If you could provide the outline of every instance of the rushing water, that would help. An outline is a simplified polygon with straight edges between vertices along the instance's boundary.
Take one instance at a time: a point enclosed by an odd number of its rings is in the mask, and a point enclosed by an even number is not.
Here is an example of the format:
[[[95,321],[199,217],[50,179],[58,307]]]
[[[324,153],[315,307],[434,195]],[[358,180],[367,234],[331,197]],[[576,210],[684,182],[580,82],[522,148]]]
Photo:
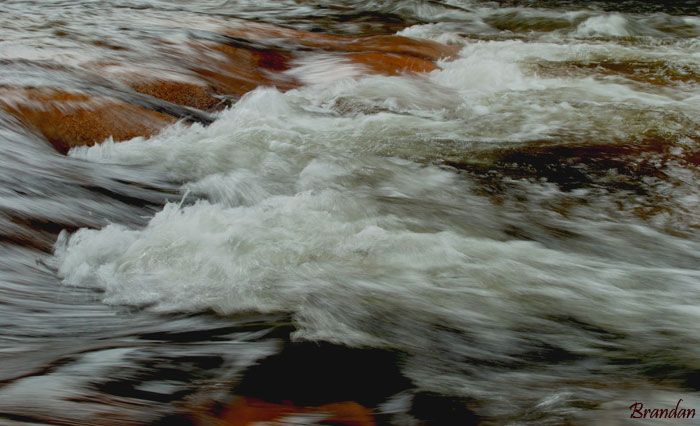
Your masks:
[[[0,6],[0,89],[6,105],[27,100],[18,88],[71,90],[108,97],[185,117],[152,136],[56,151],[38,130],[0,108],[0,421],[4,424],[122,424],[211,422],[237,395],[307,407],[355,400],[381,424],[623,424],[634,400],[651,407],[672,407],[681,397],[685,406],[700,410],[700,7],[698,1],[366,1],[362,2],[288,1],[277,2],[117,0],[4,0]],[[361,35],[394,34],[456,46],[457,57],[440,59],[436,70],[425,73],[373,74],[332,52],[288,46],[289,40],[251,37],[246,41],[293,52],[282,78],[302,82],[291,87],[264,81],[249,93],[218,93],[225,106],[205,113],[131,91],[124,75],[195,80],[191,69],[218,71],[215,54],[209,63],[191,52],[203,41],[218,41],[227,28],[246,28],[260,23],[325,34]],[[315,425],[319,416],[299,415],[295,421]]]

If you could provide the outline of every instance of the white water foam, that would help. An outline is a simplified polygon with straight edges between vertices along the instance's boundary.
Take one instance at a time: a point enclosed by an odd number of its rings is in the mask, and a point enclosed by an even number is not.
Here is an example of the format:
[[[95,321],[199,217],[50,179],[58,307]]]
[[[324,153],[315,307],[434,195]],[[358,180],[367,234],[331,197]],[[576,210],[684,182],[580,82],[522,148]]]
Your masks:
[[[588,19],[577,27],[576,34],[580,36],[606,36],[621,37],[628,36],[631,34],[628,28],[628,21],[624,16],[617,14],[608,14],[610,15],[595,16]]]
[[[632,138],[650,128],[656,114],[687,111],[687,92],[654,93],[624,81],[571,76],[545,77],[527,70],[528,63],[595,57],[608,46],[492,41],[466,44],[456,61],[440,63],[440,69],[422,77],[358,77],[351,72],[332,79],[334,67],[344,70],[347,64],[328,61],[300,64],[320,71],[322,84],[282,93],[266,87],[252,91],[208,127],[178,124],[151,138],[72,149],[70,156],[90,161],[148,166],[166,174],[200,200],[192,204],[169,203],[143,229],[114,224],[102,229],[63,233],[57,244],[56,263],[65,284],[103,289],[105,303],[148,307],[159,312],[213,310],[222,314],[252,311],[291,312],[299,329],[295,337],[401,349],[410,355],[405,369],[424,388],[490,399],[512,397],[513,410],[551,402],[552,390],[576,375],[583,382],[572,388],[570,398],[591,397],[588,385],[602,370],[614,375],[614,359],[671,359],[678,369],[698,369],[700,332],[694,325],[700,318],[700,272],[692,266],[699,242],[658,232],[642,222],[619,223],[608,217],[565,216],[548,210],[539,213],[546,222],[585,236],[582,251],[574,237],[547,244],[516,239],[505,232],[512,216],[527,223],[520,210],[497,206],[473,191],[472,182],[453,171],[413,161],[468,153],[472,141],[521,143],[566,132],[573,138]],[[576,365],[532,366],[528,374],[496,366],[523,363],[544,344],[590,362]],[[528,189],[539,196],[557,189],[532,183]],[[620,388],[638,384],[616,375]],[[594,206],[613,201],[591,199]],[[533,379],[543,387],[533,392]],[[654,263],[643,261],[656,252]]]
[[[630,346],[665,345],[665,337],[655,332],[673,324],[693,324],[700,312],[687,303],[698,299],[698,271],[658,268],[569,254],[524,241],[509,241],[497,229],[492,208],[450,172],[405,161],[384,159],[369,153],[345,154],[356,146],[337,146],[339,135],[328,135],[330,129],[348,119],[313,117],[289,103],[286,96],[267,88],[250,94],[208,128],[176,127],[156,138],[75,150],[72,154],[103,161],[157,161],[175,177],[192,182],[186,187],[212,199],[183,207],[170,203],[142,230],[113,225],[101,230],[81,230],[58,241],[57,258],[65,284],[104,288],[106,303],[149,305],[158,310],[196,311],[209,308],[224,313],[254,310],[295,312],[301,336],[353,343],[420,347],[423,335],[414,333],[438,321],[479,338],[478,353],[469,352],[469,357],[511,356],[528,348],[515,326],[529,323],[531,331],[550,321],[545,318],[569,315],[600,328],[630,335]],[[675,326],[686,343],[681,350],[682,357],[693,363],[700,335],[694,327]],[[572,351],[599,351],[557,325],[556,342]],[[411,318],[396,324],[389,312],[411,312]],[[386,323],[367,328],[366,323],[390,315]],[[355,121],[374,131],[376,122]]]

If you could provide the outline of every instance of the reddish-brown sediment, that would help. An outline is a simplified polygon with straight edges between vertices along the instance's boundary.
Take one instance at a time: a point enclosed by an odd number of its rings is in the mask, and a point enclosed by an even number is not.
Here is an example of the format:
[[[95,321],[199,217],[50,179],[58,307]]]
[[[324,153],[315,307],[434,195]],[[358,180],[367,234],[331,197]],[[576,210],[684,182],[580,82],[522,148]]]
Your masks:
[[[255,424],[259,422],[283,422],[285,418],[297,415],[311,415],[325,423],[348,426],[374,426],[375,422],[370,410],[359,404],[352,401],[332,403],[314,407],[300,407],[287,403],[273,403],[245,397],[240,397],[228,406],[217,420],[208,419],[201,424],[212,424],[220,426],[243,426]]]
[[[0,93],[0,107],[16,117],[28,126],[38,131],[60,152],[64,153],[74,146],[88,146],[105,140],[111,136],[116,142],[126,140],[139,136],[150,136],[175,121],[174,117],[117,100],[80,93],[51,90],[29,89],[2,89]]]

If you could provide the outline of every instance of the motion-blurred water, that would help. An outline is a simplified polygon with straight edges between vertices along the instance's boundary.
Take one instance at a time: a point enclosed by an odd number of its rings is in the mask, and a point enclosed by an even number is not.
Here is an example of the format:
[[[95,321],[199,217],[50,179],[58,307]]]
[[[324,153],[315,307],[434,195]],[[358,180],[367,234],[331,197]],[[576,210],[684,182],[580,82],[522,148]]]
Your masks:
[[[381,424],[441,423],[445,413],[416,410],[417,395],[434,395],[465,408],[449,418],[457,424],[467,424],[464,412],[487,424],[623,424],[633,402],[672,407],[680,397],[688,407],[700,409],[700,154],[700,16],[698,2],[469,1],[261,2],[207,1],[8,1],[0,5],[0,87],[42,87],[98,93],[138,101],[115,76],[131,72],[184,77],[181,67],[195,39],[209,39],[241,19],[324,33],[355,35],[397,34],[459,46],[459,55],[428,74],[366,75],[356,65],[316,51],[298,55],[288,74],[306,83],[290,91],[261,86],[212,115],[213,124],[178,122],[152,137],[73,148],[65,155],[59,154],[34,130],[0,109],[0,420],[9,424],[141,424],[231,398],[247,368],[297,341],[326,342],[363,351],[372,348],[396,355],[397,389],[370,408]],[[327,359],[341,373],[353,357]]]

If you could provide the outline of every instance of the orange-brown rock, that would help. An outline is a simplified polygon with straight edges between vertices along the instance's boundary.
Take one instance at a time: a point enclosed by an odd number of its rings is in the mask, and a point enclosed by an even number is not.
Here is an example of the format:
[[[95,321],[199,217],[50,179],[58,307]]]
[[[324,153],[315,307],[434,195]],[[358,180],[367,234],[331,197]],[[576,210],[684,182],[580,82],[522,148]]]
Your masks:
[[[175,121],[174,117],[123,102],[107,98],[91,96],[86,94],[43,89],[0,89],[0,107],[16,117],[27,125],[37,130],[60,152],[64,153],[74,146],[92,145],[111,137],[116,141],[126,140],[139,136],[149,136]]]
[[[219,93],[229,95],[242,95],[259,86],[272,85],[286,91],[296,85],[281,72],[288,68],[287,64],[292,55],[281,52],[270,50],[260,50],[219,43],[192,43],[195,49],[202,52],[202,57],[195,62],[200,65],[193,66],[192,70],[213,87]]]
[[[302,57],[311,48],[343,55],[356,63],[364,65],[368,72],[392,75],[408,72],[429,72],[436,68],[434,61],[441,58],[452,58],[459,48],[427,40],[418,40],[395,35],[380,35],[361,37],[318,33],[287,28],[268,24],[243,21],[234,21],[221,33],[232,38],[219,41],[205,40],[191,41],[188,46],[194,54],[181,60],[182,72],[192,72],[202,80],[190,83],[163,80],[127,83],[137,91],[177,104],[203,109],[210,109],[219,103],[214,95],[229,95],[240,96],[260,86],[274,86],[284,91],[297,87],[299,83],[285,73],[295,57]]]
[[[395,35],[380,35],[364,37],[358,37],[318,33],[275,26],[268,24],[244,22],[232,26],[226,30],[226,34],[234,37],[263,42],[283,41],[287,43],[339,52],[378,52],[402,54],[414,56],[432,61],[442,58],[450,58],[455,56],[459,50],[459,46],[452,46],[428,40],[421,40]]]
[[[332,424],[351,426],[374,426],[375,422],[370,410],[363,406],[354,402],[341,402],[328,404],[316,407],[298,407],[288,403],[277,404],[246,397],[240,397],[225,409],[216,424],[220,426],[241,426],[250,425],[260,422],[284,421],[285,417],[303,414],[319,416],[325,422]]]
[[[196,108],[202,110],[210,110],[216,107],[220,102],[210,88],[205,85],[182,81],[168,80],[155,80],[151,81],[138,81],[127,83],[137,92],[180,105]]]
[[[123,80],[137,92],[175,104],[209,111],[221,103],[216,95],[242,95],[262,85],[274,86],[286,91],[301,84],[286,72],[295,57],[300,57],[311,48],[336,54],[362,65],[368,72],[392,75],[408,72],[419,73],[436,69],[435,60],[453,56],[458,48],[426,40],[417,40],[395,35],[383,35],[360,37],[317,33],[245,21],[234,21],[222,41],[200,40],[190,42],[193,54],[173,64],[173,72],[194,73],[193,81],[170,80],[166,78],[142,79],[128,77]],[[0,107],[43,135],[61,153],[75,146],[91,145],[112,137],[116,142],[139,136],[149,136],[176,120],[177,111],[156,105],[152,106],[167,113],[152,111],[149,102],[140,102],[138,106],[126,100],[66,91],[28,88],[0,88]],[[104,64],[96,64],[102,68],[113,64]]]
[[[444,58],[452,58],[459,52],[459,47],[443,44],[428,40],[420,40],[394,35],[382,35],[357,39],[341,44],[340,47],[348,51],[368,51],[407,55],[432,61]]]
[[[392,75],[408,72],[429,72],[436,68],[434,61],[444,58],[454,58],[460,47],[443,44],[428,40],[420,40],[394,35],[379,35],[364,37],[357,37],[310,32],[258,23],[244,23],[226,30],[226,34],[237,39],[248,40],[252,42],[283,45],[292,50],[313,48],[346,55],[350,60],[362,64],[370,72]],[[229,58],[237,64],[254,62],[254,60],[229,54]],[[290,55],[288,54],[272,63],[286,63]],[[256,80],[248,73],[241,73],[249,83]],[[265,84],[278,84],[285,80],[269,81],[269,72]],[[283,69],[282,65],[275,70]]]
[[[408,72],[417,73],[434,71],[437,67],[433,62],[412,56],[390,53],[368,52],[366,53],[355,53],[347,55],[347,58],[356,63],[360,63],[372,72],[380,74],[391,75],[396,75]]]
[[[561,61],[543,62],[534,65],[538,70],[546,75],[560,76],[581,75],[616,76],[623,77],[635,81],[660,86],[664,86],[676,84],[695,84],[700,83],[700,73],[695,69],[689,66],[673,66],[663,61],[640,61],[636,60],[614,61],[605,60],[601,61]]]
[[[199,46],[199,50],[206,50],[222,54],[225,59],[217,61],[212,60],[198,61],[208,66],[192,68],[195,72],[220,93],[240,96],[257,87],[267,85],[276,87],[282,90],[288,90],[298,86],[298,82],[293,80],[282,72],[287,70],[292,57],[291,53],[269,50],[257,50],[213,43]],[[385,44],[387,39],[374,39],[373,43],[365,42],[358,44],[344,44],[336,46],[340,52],[352,52],[345,55],[348,59],[365,67],[368,72],[389,75],[396,75],[407,72],[419,73],[432,71],[437,68],[433,60],[425,59],[423,54],[401,53],[401,51],[417,53],[409,45],[401,44],[395,47],[398,53],[391,52],[391,45]],[[435,58],[441,57],[437,52],[433,52]]]

